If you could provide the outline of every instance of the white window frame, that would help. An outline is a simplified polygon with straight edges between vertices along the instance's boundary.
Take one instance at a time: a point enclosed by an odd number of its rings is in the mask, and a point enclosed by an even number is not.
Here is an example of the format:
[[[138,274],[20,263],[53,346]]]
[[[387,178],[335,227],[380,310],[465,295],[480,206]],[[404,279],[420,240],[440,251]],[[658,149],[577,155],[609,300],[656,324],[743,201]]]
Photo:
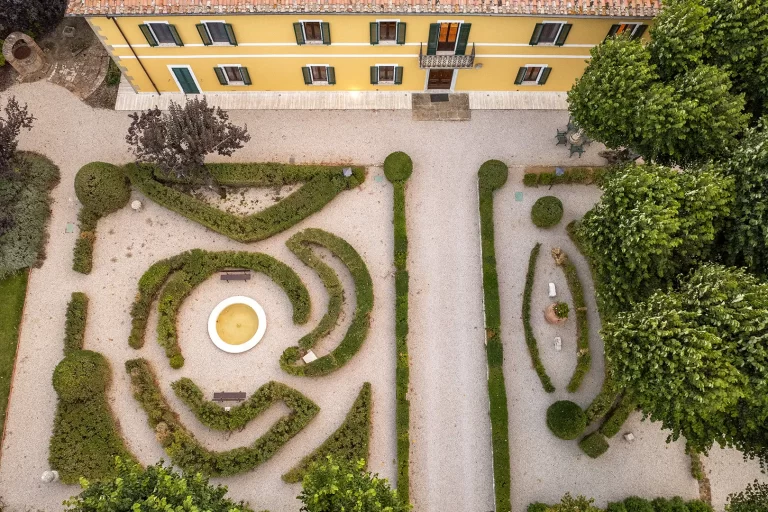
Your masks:
[[[545,21],[540,22],[543,24],[559,24],[560,26],[557,32],[553,41],[551,42],[541,42],[536,43],[536,46],[554,46],[558,39],[566,22],[558,21]]]
[[[463,20],[437,20],[436,23],[441,24],[459,24],[453,49],[448,51],[442,51],[436,50],[436,55],[455,55],[456,48],[458,43],[459,36],[461,31],[461,25],[466,22]],[[439,38],[440,30],[438,30],[438,47],[439,45]]]
[[[301,23],[302,33],[304,40],[304,44],[313,45],[323,45],[323,40],[322,34],[323,26],[322,28],[323,20],[299,20],[299,23]],[[319,23],[320,25],[321,36],[320,40],[308,40],[306,36],[305,23]]]
[[[379,33],[380,35],[380,24],[383,22],[389,22],[387,23],[396,22],[396,35],[394,40],[388,40],[382,41],[379,37],[378,45],[397,45],[397,35],[399,32],[399,24],[401,23],[400,19],[377,19],[376,22],[378,26]]]
[[[332,67],[327,64],[307,64],[304,66],[310,69],[310,78],[312,79],[312,83],[309,85],[320,85],[325,86],[329,85],[328,81],[315,81],[312,75],[312,69],[310,68],[316,67],[326,67],[326,77],[327,79],[328,72],[327,68]]]
[[[643,25],[643,23],[635,22],[621,22],[616,24],[621,25],[635,25],[629,34],[630,38],[634,37],[635,34],[639,27]]]
[[[539,85],[539,82],[543,73],[546,68],[551,67],[546,64],[527,64],[522,67],[529,68],[534,68],[538,67],[541,68],[537,76],[535,81],[525,81],[521,82],[520,86],[526,86]]]
[[[173,71],[174,68],[185,68],[189,71],[192,78],[197,87],[199,94],[203,94],[204,92],[200,85],[190,65],[178,65],[168,64],[167,67],[179,90],[183,94],[185,94],[181,85]]]
[[[174,42],[170,43],[161,43],[157,35],[152,27],[152,24],[161,24],[170,25],[170,23],[166,21],[151,20],[142,22],[148,27],[150,31],[158,45],[158,47],[175,47],[179,46]]]
[[[374,64],[377,69],[377,85],[395,85],[395,78],[396,68],[399,66],[396,64]],[[381,81],[379,77],[380,77],[380,73],[379,68],[383,67],[393,67],[393,73],[391,81]]]
[[[238,64],[218,64],[217,67],[221,69],[224,74],[225,78],[227,81],[227,85],[232,86],[244,86],[246,85],[243,80],[237,81],[230,81],[225,70],[222,68],[233,67],[240,69],[244,67]],[[242,79],[242,72],[241,75]]]
[[[208,23],[220,23],[226,25],[226,21],[222,20],[201,20],[201,24],[203,24],[205,28],[209,38],[211,42],[211,46],[234,46],[229,41],[225,42],[215,42],[212,37],[212,35],[208,27]]]

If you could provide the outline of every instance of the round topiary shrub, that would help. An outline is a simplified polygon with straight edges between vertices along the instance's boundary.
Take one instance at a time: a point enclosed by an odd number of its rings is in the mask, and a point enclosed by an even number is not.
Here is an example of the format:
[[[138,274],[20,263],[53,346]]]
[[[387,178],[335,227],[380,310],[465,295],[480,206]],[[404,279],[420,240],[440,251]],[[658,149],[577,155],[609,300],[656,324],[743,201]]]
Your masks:
[[[481,186],[489,187],[492,190],[498,189],[506,183],[508,176],[508,168],[506,164],[498,160],[489,160],[482,164],[478,172],[478,174]]]
[[[85,401],[100,393],[104,393],[109,383],[110,375],[109,364],[101,354],[85,350],[77,350],[66,357],[56,367],[53,374],[53,385],[61,400],[69,402],[78,402]]]
[[[547,424],[550,430],[558,437],[565,440],[571,440],[576,438],[582,434],[587,425],[586,415],[582,409],[572,401],[564,400],[556,402],[549,407],[547,411]]]
[[[554,226],[559,223],[563,215],[563,204],[556,196],[545,196],[537,200],[534,204],[531,211],[531,219],[536,226],[542,228],[549,228]]]
[[[387,179],[392,183],[405,181],[411,176],[413,168],[413,164],[410,156],[403,152],[394,152],[387,156],[384,162],[384,172]]]
[[[128,180],[120,168],[114,165],[102,162],[92,162],[82,167],[78,172],[75,178],[75,191],[78,198],[84,206],[101,216],[111,213],[125,206],[130,198],[130,188]]]

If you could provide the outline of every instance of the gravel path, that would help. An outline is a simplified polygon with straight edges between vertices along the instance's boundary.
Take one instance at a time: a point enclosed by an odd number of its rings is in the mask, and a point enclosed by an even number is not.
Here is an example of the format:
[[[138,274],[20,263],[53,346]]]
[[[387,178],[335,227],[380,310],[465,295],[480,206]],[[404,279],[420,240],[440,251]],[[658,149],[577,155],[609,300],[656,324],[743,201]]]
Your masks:
[[[32,272],[0,469],[0,494],[11,510],[36,509],[57,510],[62,500],[78,491],[76,487],[40,484],[39,476],[47,467],[47,452],[56,398],[49,379],[61,356],[65,307],[71,291],[87,291],[92,301],[85,347],[103,352],[113,364],[115,381],[109,396],[130,448],[145,464],[165,457],[130,392],[122,363],[138,355],[152,360],[167,394],[191,429],[213,448],[228,448],[259,434],[282,410],[270,411],[264,419],[228,439],[195,423],[168,391],[168,384],[181,376],[193,376],[207,393],[223,387],[251,392],[272,377],[297,388],[318,403],[322,411],[311,424],[271,460],[253,472],[223,480],[233,497],[276,512],[295,512],[299,487],[283,484],[278,476],[338,426],[364,380],[372,381],[375,403],[371,468],[389,478],[394,478],[394,305],[392,273],[391,188],[377,167],[392,150],[410,153],[416,166],[407,190],[410,247],[411,303],[412,496],[418,512],[493,510],[491,460],[482,315],[476,172],[482,162],[493,157],[514,165],[548,165],[568,163],[566,149],[554,146],[553,132],[568,120],[565,112],[519,111],[475,111],[469,123],[413,122],[408,111],[230,111],[233,122],[247,123],[253,140],[235,155],[235,160],[354,163],[371,166],[368,181],[361,189],[346,193],[298,227],[260,243],[244,245],[226,239],[149,202],[140,214],[126,209],[100,221],[94,273],[84,277],[70,270],[74,235],[64,233],[64,225],[77,219],[72,180],[78,168],[90,161],[126,162],[131,159],[123,140],[129,121],[125,113],[91,109],[61,88],[45,83],[16,86],[6,92],[29,104],[38,121],[33,131],[21,135],[21,148],[46,153],[62,170],[62,183],[56,190],[45,266]],[[536,239],[543,242],[541,265],[550,264],[549,245],[561,244],[586,276],[585,264],[560,231],[545,238],[526,220],[534,197],[546,191],[526,189],[523,203],[514,202],[514,190],[522,190],[519,168],[497,196],[497,225],[511,440],[514,511],[519,512],[532,500],[556,501],[567,490],[596,496],[599,502],[629,494],[696,494],[680,446],[664,444],[665,433],[633,416],[627,426],[639,439],[632,445],[614,440],[612,449],[598,461],[587,460],[573,443],[552,439],[543,422],[545,407],[562,396],[573,367],[573,342],[565,341],[563,352],[556,354],[542,341],[542,355],[558,390],[554,396],[545,395],[530,365],[522,335],[520,305],[528,254]],[[145,348],[138,352],[127,347],[128,313],[138,277],[153,261],[194,247],[264,251],[286,261],[305,278],[313,299],[313,318],[307,326],[292,325],[288,301],[267,279],[255,279],[248,284],[206,282],[188,298],[181,312],[181,344],[188,362],[181,371],[171,371],[150,330]],[[325,294],[317,277],[284,248],[284,240],[301,227],[318,226],[343,236],[363,254],[374,280],[375,302],[371,332],[362,352],[343,369],[315,383],[283,374],[277,365],[278,353],[314,325],[324,309]],[[254,295],[268,312],[268,333],[256,349],[238,358],[215,351],[202,327],[212,305],[228,294]],[[583,214],[598,197],[594,187],[553,188],[564,200],[568,219]],[[574,400],[585,406],[600,387],[600,358],[595,356],[592,371]],[[593,146],[578,163],[600,163]],[[710,463],[714,490],[721,464]],[[330,348],[339,340],[331,336],[321,347]],[[537,332],[543,341],[550,335],[543,330]]]

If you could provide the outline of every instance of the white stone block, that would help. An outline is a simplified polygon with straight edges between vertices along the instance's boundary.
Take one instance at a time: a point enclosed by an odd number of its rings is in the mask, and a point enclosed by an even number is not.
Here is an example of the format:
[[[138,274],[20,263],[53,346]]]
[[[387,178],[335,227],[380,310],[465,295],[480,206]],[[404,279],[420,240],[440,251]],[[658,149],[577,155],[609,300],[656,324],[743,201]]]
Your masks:
[[[627,432],[629,433],[625,433],[623,437],[628,442],[633,442],[635,439],[635,437],[632,432]]]
[[[554,344],[556,351],[561,351],[562,347],[562,342],[561,337],[555,337],[554,340]]]
[[[311,363],[312,362],[318,359],[316,355],[315,355],[313,351],[309,350],[303,358],[302,358],[305,364]]]
[[[551,298],[556,296],[556,288],[554,283],[550,282],[549,285],[549,297]]]

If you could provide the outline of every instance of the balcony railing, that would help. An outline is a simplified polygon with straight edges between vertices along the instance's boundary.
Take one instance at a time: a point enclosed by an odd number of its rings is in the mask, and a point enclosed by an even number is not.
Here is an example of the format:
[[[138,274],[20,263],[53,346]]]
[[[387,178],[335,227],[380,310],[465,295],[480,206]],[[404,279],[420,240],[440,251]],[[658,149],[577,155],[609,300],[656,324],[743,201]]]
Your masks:
[[[423,69],[428,68],[445,68],[462,69],[471,68],[474,66],[475,50],[474,42],[470,53],[466,55],[426,55],[423,51],[423,43],[420,43],[419,63],[419,67]]]

